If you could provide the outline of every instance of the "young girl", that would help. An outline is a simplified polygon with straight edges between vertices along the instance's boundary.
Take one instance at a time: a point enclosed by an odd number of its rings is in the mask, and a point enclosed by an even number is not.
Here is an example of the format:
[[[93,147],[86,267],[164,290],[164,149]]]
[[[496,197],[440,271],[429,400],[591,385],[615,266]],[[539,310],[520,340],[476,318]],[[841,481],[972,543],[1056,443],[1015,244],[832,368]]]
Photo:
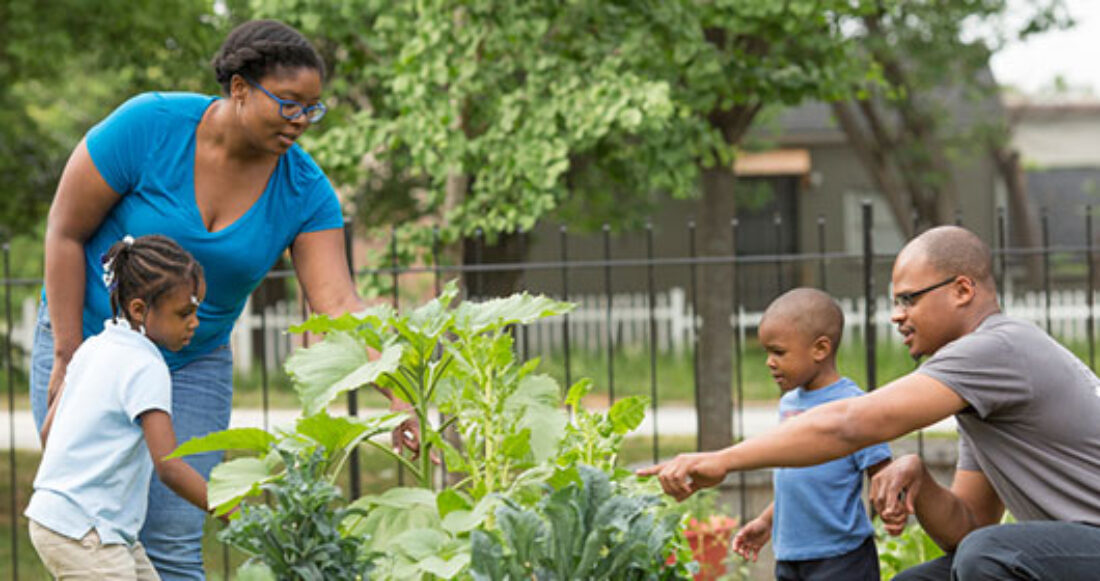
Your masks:
[[[201,265],[169,237],[152,235],[135,239],[129,236],[111,246],[104,258],[104,281],[109,291],[113,317],[105,322],[105,331],[85,341],[75,353],[65,377],[62,394],[51,405],[41,433],[45,448],[34,484],[35,491],[26,510],[32,542],[50,573],[60,578],[159,579],[137,537],[145,517],[152,470],[171,489],[194,505],[207,510],[206,481],[181,459],[163,460],[177,446],[171,422],[171,384],[168,366],[157,346],[176,352],[189,343],[198,325],[196,311],[206,291]]]

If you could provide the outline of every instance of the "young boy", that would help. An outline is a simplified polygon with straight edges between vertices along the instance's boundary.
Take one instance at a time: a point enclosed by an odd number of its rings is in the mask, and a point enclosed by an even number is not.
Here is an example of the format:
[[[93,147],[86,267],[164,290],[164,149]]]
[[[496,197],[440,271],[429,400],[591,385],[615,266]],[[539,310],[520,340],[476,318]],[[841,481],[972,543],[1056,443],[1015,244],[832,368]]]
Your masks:
[[[747,523],[733,539],[733,549],[742,556],[755,561],[760,550],[773,534],[777,580],[857,580],[878,581],[880,577],[872,527],[861,500],[863,471],[872,475],[889,462],[890,452],[886,444],[877,444],[840,459],[815,466],[799,468],[779,468],[774,471],[774,502],[755,519]],[[838,374],[835,361],[844,323],[842,310],[829,295],[816,289],[798,288],[776,298],[765,311],[759,327],[759,339],[767,354],[766,364],[783,394],[779,407],[780,422],[826,402],[862,395],[862,391],[853,381]]]

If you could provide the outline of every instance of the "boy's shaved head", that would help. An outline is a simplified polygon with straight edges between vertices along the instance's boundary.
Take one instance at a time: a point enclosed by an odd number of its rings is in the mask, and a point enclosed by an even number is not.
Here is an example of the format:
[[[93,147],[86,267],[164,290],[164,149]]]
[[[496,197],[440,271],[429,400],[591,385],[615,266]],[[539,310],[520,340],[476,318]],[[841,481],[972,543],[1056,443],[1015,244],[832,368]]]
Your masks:
[[[810,342],[822,336],[829,338],[835,351],[842,337],[844,322],[843,312],[834,299],[823,291],[812,288],[796,288],[781,295],[768,306],[763,315],[761,323],[768,319],[781,319],[793,327]]]
[[[938,272],[945,276],[967,276],[978,284],[993,285],[992,264],[992,255],[988,246],[974,233],[964,228],[956,226],[940,226],[925,231],[907,244],[902,253],[921,257]]]

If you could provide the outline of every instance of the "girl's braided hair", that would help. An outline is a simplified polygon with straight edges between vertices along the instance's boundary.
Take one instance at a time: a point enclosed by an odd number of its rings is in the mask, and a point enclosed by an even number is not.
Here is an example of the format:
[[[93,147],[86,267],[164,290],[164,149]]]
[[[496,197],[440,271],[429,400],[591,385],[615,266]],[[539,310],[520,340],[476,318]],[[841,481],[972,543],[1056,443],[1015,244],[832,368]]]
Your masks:
[[[129,320],[125,305],[135,298],[143,299],[151,309],[161,296],[181,284],[190,284],[194,294],[198,293],[204,270],[195,258],[170,238],[160,235],[148,235],[135,238],[128,236],[113,244],[102,259],[104,270],[104,281],[108,287],[113,318],[117,319],[120,313]]]
[[[273,20],[252,20],[239,25],[229,33],[212,62],[216,78],[227,95],[230,91],[230,82],[234,75],[240,75],[257,82],[280,67],[291,69],[306,68],[318,71],[323,79],[325,75],[325,68],[322,59],[307,39],[295,29],[281,22]]]

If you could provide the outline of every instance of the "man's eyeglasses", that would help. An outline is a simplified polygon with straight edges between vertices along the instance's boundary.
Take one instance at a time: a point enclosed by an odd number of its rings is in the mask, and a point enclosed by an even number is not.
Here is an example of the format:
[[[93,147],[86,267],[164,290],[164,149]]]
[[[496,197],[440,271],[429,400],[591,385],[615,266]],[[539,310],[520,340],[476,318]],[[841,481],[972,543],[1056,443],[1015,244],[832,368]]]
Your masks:
[[[260,90],[274,101],[278,103],[280,107],[279,112],[282,117],[289,121],[293,121],[304,115],[310,123],[317,123],[323,118],[327,110],[324,104],[319,102],[313,105],[308,106],[293,100],[279,98],[251,79],[244,77],[247,82]]]
[[[905,310],[911,308],[915,303],[917,298],[924,294],[936,289],[944,286],[956,280],[957,276],[953,276],[944,280],[924,288],[917,290],[903,293],[899,293],[894,297],[893,302],[894,307]]]

